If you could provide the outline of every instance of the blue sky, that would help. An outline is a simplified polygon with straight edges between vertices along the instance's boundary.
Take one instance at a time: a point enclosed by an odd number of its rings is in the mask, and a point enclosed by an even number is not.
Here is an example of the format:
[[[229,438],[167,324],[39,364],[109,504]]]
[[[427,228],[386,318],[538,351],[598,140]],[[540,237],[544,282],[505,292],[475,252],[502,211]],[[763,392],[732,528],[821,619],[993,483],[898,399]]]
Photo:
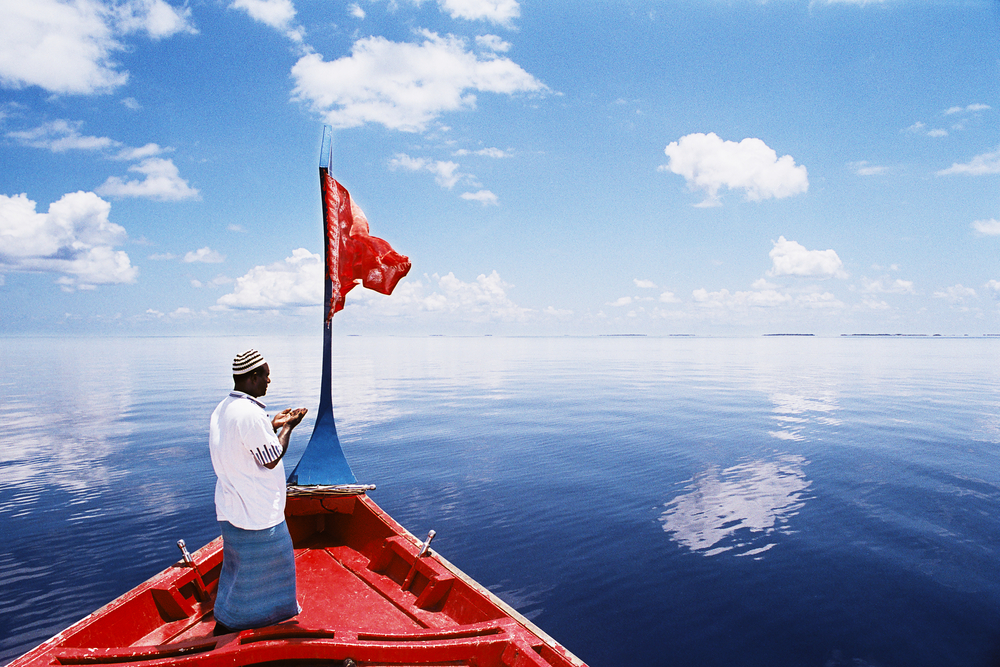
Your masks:
[[[373,232],[410,257],[414,267],[389,298],[356,288],[334,321],[337,333],[475,335],[856,333],[1000,333],[1000,5],[983,1],[684,0],[540,2],[528,0],[72,0],[0,1],[0,335],[307,333],[320,328],[322,235],[317,165],[323,123],[334,125],[334,173],[365,211]]]

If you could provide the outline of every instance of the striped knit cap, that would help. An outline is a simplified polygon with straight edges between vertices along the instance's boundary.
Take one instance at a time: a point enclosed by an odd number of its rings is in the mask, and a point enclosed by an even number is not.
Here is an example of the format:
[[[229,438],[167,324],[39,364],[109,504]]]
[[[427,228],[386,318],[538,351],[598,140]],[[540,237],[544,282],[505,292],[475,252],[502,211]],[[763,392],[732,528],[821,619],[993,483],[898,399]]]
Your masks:
[[[232,369],[233,375],[242,375],[261,367],[266,363],[261,354],[256,349],[250,349],[236,356],[234,360]]]

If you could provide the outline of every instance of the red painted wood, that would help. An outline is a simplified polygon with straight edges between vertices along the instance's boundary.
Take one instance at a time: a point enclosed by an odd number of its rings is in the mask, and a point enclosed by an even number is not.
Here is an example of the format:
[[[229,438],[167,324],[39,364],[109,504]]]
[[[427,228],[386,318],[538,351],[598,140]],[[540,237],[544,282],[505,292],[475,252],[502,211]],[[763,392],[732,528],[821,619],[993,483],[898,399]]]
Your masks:
[[[197,599],[194,570],[180,561],[11,663],[10,667],[49,667],[55,665],[135,665],[145,667],[221,667],[306,661],[313,665],[335,665],[349,657],[360,667],[389,665],[507,667],[586,667],[576,657],[433,551],[418,559],[420,541],[380,509],[368,496],[288,497],[286,516],[296,552],[297,586],[302,613],[290,622],[213,638],[212,603],[221,566],[221,537],[193,554],[210,596],[204,603]]]

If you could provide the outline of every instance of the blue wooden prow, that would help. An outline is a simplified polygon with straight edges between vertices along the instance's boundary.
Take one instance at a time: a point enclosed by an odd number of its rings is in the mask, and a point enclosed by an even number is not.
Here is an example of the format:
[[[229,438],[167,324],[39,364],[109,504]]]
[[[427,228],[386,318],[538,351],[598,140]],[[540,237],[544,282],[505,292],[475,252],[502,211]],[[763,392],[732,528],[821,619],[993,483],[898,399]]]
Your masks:
[[[326,318],[332,296],[332,284],[328,275],[325,280],[323,313],[324,317],[323,362],[320,400],[314,429],[305,451],[288,478],[288,484],[298,486],[327,486],[356,484],[357,480],[342,450],[337,433],[333,412],[331,368],[332,364],[331,339],[332,318]],[[332,127],[324,126],[319,168],[322,194],[324,190],[325,175],[330,171],[332,160]],[[329,266],[330,252],[338,252],[339,248],[331,248],[328,230],[328,213],[324,197],[323,207],[325,266]]]

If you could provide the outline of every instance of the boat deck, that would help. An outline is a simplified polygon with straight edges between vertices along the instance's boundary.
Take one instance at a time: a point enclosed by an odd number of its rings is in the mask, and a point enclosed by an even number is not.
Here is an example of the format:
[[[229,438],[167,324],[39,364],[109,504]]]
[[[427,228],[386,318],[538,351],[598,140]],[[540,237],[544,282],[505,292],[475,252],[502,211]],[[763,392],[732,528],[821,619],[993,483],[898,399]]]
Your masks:
[[[566,667],[584,664],[527,620],[433,551],[418,557],[422,544],[364,495],[289,498],[286,514],[295,549],[298,599],[303,611],[294,619],[273,626],[215,637],[212,604],[223,557],[220,537],[193,554],[197,569],[181,561],[12,663],[12,667],[62,665],[140,664],[144,667],[199,665],[206,667],[262,664],[275,665],[341,665],[348,659],[360,667],[419,665],[494,667]]]

